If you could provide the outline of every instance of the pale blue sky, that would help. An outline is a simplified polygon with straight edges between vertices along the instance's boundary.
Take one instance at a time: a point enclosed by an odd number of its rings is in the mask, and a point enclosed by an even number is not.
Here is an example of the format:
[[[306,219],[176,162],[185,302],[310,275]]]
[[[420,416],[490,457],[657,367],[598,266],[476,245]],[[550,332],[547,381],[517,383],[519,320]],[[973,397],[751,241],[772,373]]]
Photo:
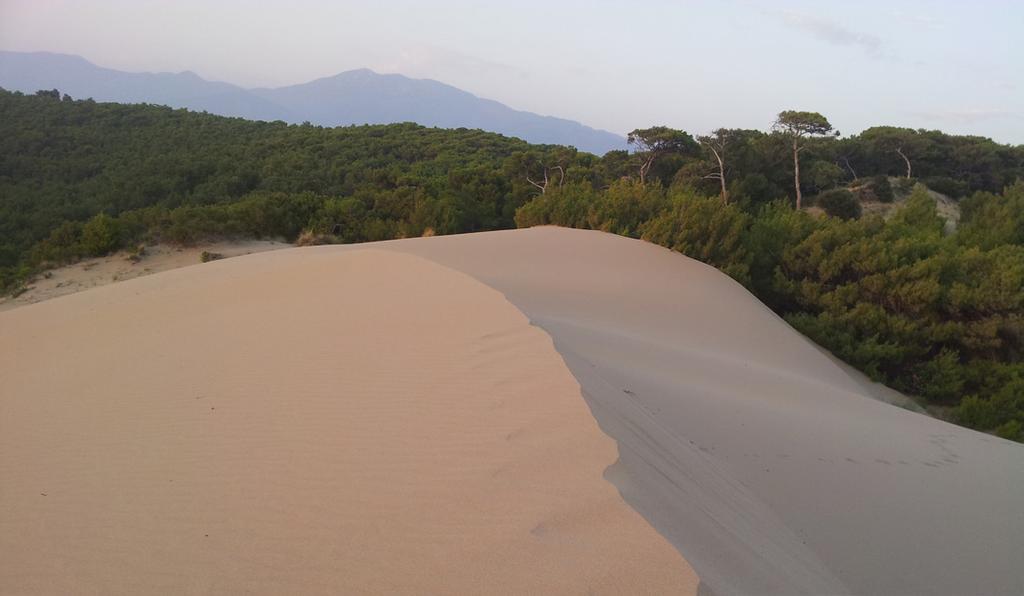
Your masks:
[[[590,125],[622,133],[637,127],[664,124],[701,134],[719,126],[765,128],[782,108],[822,111],[842,133],[852,133],[874,124],[891,124],[989,136],[1001,142],[1024,143],[1024,2],[991,0],[959,1],[758,1],[748,0],[626,2],[606,0],[550,2],[527,0],[492,2],[461,0],[292,1],[190,0],[0,0],[0,49],[76,53],[102,66],[133,71],[194,71],[206,78],[250,86],[274,86],[296,83],[358,67],[440,80],[520,109],[579,120]]]

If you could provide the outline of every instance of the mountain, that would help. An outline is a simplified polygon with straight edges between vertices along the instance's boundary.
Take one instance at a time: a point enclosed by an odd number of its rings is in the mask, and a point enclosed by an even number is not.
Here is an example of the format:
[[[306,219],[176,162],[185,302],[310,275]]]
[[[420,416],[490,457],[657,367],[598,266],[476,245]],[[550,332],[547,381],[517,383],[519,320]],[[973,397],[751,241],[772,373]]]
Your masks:
[[[126,103],[150,103],[257,120],[289,120],[287,110],[232,84],[207,81],[192,72],[172,73],[130,73],[99,67],[78,56],[42,52],[24,53],[0,51],[0,87],[10,90],[32,93],[38,90],[55,88],[76,98],[92,98],[98,101]]]
[[[521,138],[532,143],[569,145],[600,155],[610,150],[626,148],[625,139],[613,133],[588,127],[574,121],[515,110],[496,101],[480,98],[452,86],[432,80],[412,79],[398,74],[380,74],[368,69],[359,69],[297,85],[273,89],[255,89],[253,93],[286,108],[312,122],[330,126],[354,124],[412,121],[423,125],[447,128],[476,128]]]
[[[55,88],[74,97],[122,103],[151,103],[256,120],[281,120],[292,123],[309,122],[325,126],[414,122],[427,126],[447,128],[475,128],[521,138],[533,143],[569,145],[599,155],[611,150],[625,148],[625,139],[620,135],[588,127],[574,121],[515,110],[496,101],[480,98],[452,86],[432,80],[414,79],[396,74],[380,74],[367,69],[355,70],[301,84],[277,88],[247,89],[227,83],[208,81],[191,72],[173,73],[131,73],[100,67],[78,56],[41,52],[31,53],[0,51],[0,88],[27,93]]]

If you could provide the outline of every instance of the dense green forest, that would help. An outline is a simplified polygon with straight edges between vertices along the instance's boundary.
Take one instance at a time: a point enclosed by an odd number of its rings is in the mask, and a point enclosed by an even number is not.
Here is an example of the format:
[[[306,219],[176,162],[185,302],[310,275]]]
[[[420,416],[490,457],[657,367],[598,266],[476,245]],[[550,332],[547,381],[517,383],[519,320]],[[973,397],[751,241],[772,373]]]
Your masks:
[[[301,242],[349,242],[549,224],[605,230],[661,244],[720,268],[740,282],[802,332],[874,378],[921,399],[936,411],[968,426],[1024,441],[1024,147],[1001,145],[985,138],[879,126],[850,137],[840,138],[822,114],[783,111],[769,131],[721,129],[701,138],[661,126],[632,132],[633,152],[612,152],[601,158],[565,147],[539,146],[479,131],[429,129],[412,124],[334,128],[253,122],[154,106],[129,106],[73,100],[54,91],[28,96],[0,91],[0,285],[14,292],[42,268],[147,242],[189,243],[222,238],[278,237]],[[962,217],[954,230],[938,216],[931,189],[955,199]],[[868,203],[894,205],[886,216],[861,213]]]
[[[350,242],[419,235],[428,229],[440,234],[512,227],[515,210],[533,197],[530,183],[504,170],[507,156],[531,148],[525,142],[479,131],[429,129],[412,124],[334,128],[254,122],[147,105],[130,106],[63,99],[55,91],[29,97],[0,91],[0,268],[8,288],[33,267],[102,253],[124,244],[149,239],[186,243],[208,237],[283,237],[292,241],[308,225],[336,235],[341,241]]]

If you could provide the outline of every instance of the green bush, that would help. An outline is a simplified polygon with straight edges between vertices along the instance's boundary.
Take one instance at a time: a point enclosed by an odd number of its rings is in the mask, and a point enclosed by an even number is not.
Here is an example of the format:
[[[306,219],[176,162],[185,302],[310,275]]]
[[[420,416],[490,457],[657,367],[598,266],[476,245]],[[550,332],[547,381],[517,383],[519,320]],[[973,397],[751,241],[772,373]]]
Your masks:
[[[106,214],[102,213],[88,220],[83,226],[81,232],[81,246],[84,254],[90,256],[102,256],[117,250],[121,245],[121,233],[118,221]]]
[[[844,174],[843,170],[835,164],[828,161],[819,160],[812,162],[802,180],[806,186],[816,192],[821,192],[836,187],[843,178]]]
[[[945,226],[945,220],[938,215],[936,202],[923,185],[917,184],[904,205],[896,212],[892,219],[893,225],[913,231],[920,231],[941,234]]]
[[[967,195],[970,190],[969,185],[965,182],[956,180],[946,176],[930,176],[921,181],[930,189],[953,198],[959,198]]]
[[[860,217],[861,213],[861,205],[853,193],[845,189],[834,189],[818,195],[816,202],[828,215],[844,219],[854,219]]]
[[[30,258],[31,262],[37,265],[59,265],[82,257],[85,253],[82,243],[82,224],[78,222],[65,222],[50,232],[49,236],[34,247]]]
[[[883,175],[879,175],[872,178],[872,190],[877,200],[884,203],[892,203],[895,197],[893,189],[887,176]]]
[[[517,227],[530,227],[538,225],[559,225],[567,227],[586,229],[590,227],[590,213],[598,199],[599,194],[593,190],[592,186],[584,183],[567,185],[550,190],[520,207],[514,216]]]
[[[743,235],[749,224],[750,217],[732,205],[726,205],[718,198],[704,198],[691,192],[677,191],[671,195],[669,208],[640,226],[643,239],[669,248],[706,263],[713,265],[742,283],[749,283],[750,258],[745,246]]]
[[[1024,180],[1007,187],[1002,194],[979,193],[961,202],[962,213],[958,235],[961,243],[989,249],[1006,244],[1024,245]]]
[[[669,207],[669,202],[664,188],[654,184],[642,184],[638,181],[630,179],[623,179],[612,184],[592,205],[587,218],[588,227],[635,238],[640,237],[642,225],[656,217]]]
[[[902,196],[910,193],[917,182],[912,178],[901,177],[897,179],[895,190]]]
[[[956,422],[967,426],[991,431],[1004,438],[1016,441],[1024,441],[1024,373],[1020,364],[1003,374],[1009,378],[988,396],[972,395],[965,397],[955,411]]]

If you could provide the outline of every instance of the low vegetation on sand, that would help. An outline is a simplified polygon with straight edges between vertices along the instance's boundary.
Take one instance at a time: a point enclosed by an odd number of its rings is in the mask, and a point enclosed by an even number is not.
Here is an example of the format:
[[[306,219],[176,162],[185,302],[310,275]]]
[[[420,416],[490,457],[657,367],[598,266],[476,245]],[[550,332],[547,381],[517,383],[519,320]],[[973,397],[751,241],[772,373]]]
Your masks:
[[[633,152],[613,151],[600,158],[568,147],[542,146],[479,131],[429,129],[412,124],[334,128],[247,121],[147,105],[128,106],[73,100],[54,91],[31,96],[0,91],[0,287],[10,293],[50,266],[145,243],[185,243],[234,238],[280,238],[304,244],[356,242],[548,224],[597,229],[649,240],[713,265],[735,278],[802,332],[864,372],[928,403],[933,411],[969,426],[1024,441],[1024,182],[1024,147],[1000,145],[988,139],[892,127],[877,127],[840,139],[822,114],[784,111],[769,131],[724,129],[699,137],[661,126],[630,133]],[[951,226],[936,210],[935,196],[943,196],[943,216],[958,210],[960,223]]]

